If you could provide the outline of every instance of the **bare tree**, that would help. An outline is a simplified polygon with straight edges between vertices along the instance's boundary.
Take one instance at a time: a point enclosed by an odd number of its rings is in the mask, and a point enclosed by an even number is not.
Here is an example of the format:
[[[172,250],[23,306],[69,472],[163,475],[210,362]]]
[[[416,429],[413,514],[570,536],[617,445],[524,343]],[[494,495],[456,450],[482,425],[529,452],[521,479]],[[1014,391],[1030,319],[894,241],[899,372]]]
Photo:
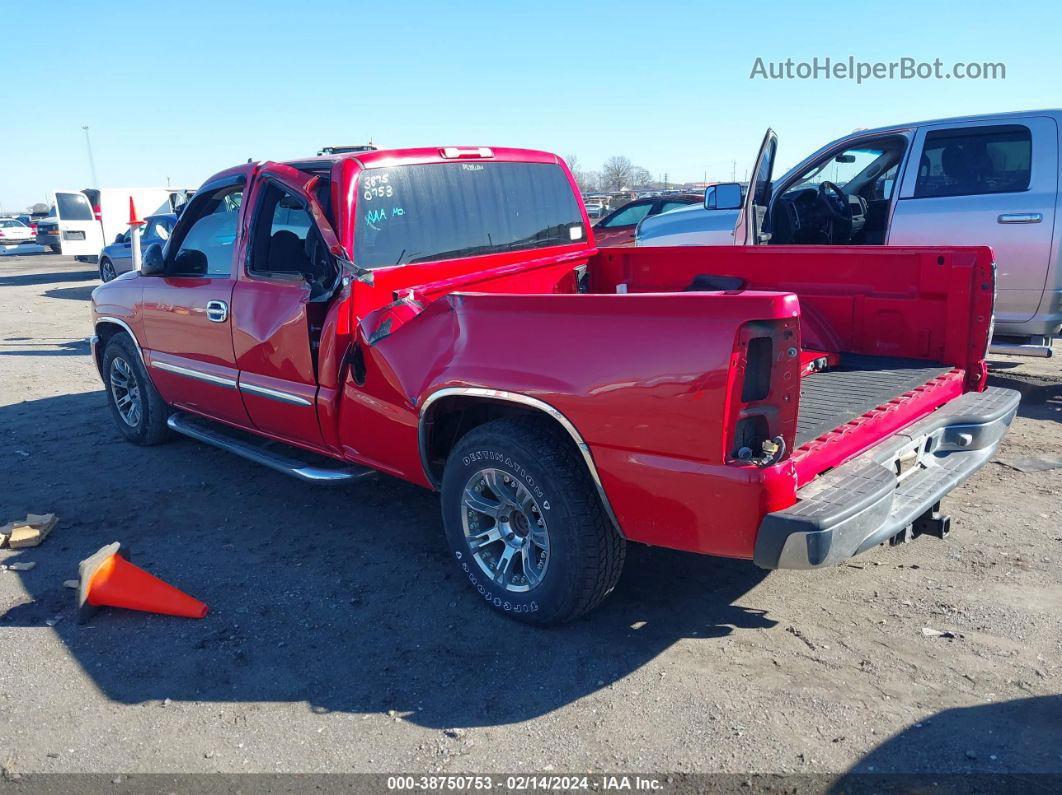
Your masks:
[[[604,163],[601,176],[602,186],[605,190],[619,191],[629,187],[632,179],[633,165],[628,158],[621,156],[612,156]]]
[[[597,186],[597,176],[596,172],[588,171],[584,171],[577,156],[573,154],[569,154],[564,158],[581,192],[586,193],[596,190]]]
[[[633,166],[631,176],[631,187],[644,188],[651,187],[653,180],[651,173],[646,169],[639,166]]]

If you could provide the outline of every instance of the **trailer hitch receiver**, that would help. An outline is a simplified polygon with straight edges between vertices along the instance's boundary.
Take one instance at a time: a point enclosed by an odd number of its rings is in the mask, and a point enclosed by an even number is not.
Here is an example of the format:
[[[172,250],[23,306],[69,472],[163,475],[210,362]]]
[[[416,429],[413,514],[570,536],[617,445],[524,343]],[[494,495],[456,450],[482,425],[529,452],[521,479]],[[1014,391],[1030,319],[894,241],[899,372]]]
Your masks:
[[[890,545],[894,546],[911,541],[922,535],[930,535],[943,540],[950,531],[951,517],[940,512],[940,503],[937,503],[889,540]]]

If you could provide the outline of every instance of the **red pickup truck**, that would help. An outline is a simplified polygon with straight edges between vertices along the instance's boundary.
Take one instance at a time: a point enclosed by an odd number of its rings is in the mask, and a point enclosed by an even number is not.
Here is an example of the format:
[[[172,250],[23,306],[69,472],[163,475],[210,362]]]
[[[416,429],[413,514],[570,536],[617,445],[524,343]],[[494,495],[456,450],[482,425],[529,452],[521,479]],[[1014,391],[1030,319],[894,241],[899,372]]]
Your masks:
[[[377,471],[440,491],[445,532],[458,567],[488,604],[507,615],[543,625],[571,619],[596,606],[618,581],[628,541],[753,561],[764,568],[813,568],[836,563],[881,543],[948,531],[939,500],[989,459],[1016,412],[1018,394],[986,385],[985,353],[992,323],[993,266],[990,248],[782,247],[597,248],[572,175],[556,155],[520,149],[447,147],[352,153],[293,162],[244,164],[212,176],[190,201],[166,245],[147,248],[142,266],[93,291],[93,353],[118,427],[130,442],[155,445],[176,431],[311,482],[344,482]]]

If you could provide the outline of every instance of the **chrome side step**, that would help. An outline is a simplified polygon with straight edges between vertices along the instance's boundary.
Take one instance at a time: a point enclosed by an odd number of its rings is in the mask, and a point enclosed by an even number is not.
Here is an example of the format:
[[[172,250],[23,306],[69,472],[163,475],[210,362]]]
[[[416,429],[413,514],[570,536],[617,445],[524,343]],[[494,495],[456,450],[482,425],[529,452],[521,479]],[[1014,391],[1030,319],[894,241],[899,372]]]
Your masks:
[[[1053,356],[1052,338],[1039,335],[1035,335],[1027,338],[1004,338],[992,341],[989,348],[989,354],[995,354],[1049,358]]]
[[[323,456],[305,452],[274,441],[232,428],[186,412],[177,412],[168,417],[167,424],[173,431],[230,452],[257,463],[307,482],[333,484],[349,482],[374,473],[374,470],[337,462],[332,466],[315,464],[298,457],[303,456],[326,460]]]
[[[1054,355],[1051,347],[1039,345],[1013,344],[1001,343],[993,343],[989,349],[989,354],[1037,357],[1040,358],[1050,358]]]

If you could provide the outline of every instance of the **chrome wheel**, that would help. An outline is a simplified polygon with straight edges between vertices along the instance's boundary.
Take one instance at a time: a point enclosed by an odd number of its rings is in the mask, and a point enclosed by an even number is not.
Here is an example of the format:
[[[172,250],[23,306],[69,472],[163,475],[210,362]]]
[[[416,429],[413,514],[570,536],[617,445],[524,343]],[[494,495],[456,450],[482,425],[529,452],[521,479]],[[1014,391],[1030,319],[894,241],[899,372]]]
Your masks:
[[[549,563],[549,538],[545,519],[538,504],[526,486],[508,473],[497,469],[484,469],[473,474],[466,484],[462,497],[462,521],[465,539],[477,564],[494,583],[510,592],[524,592],[532,590],[541,582]]]
[[[104,259],[101,265],[101,280],[104,282],[108,282],[116,278],[117,275],[113,263],[108,259]]]
[[[130,365],[122,357],[116,357],[111,361],[109,380],[111,395],[119,415],[126,424],[134,428],[139,425],[142,417],[142,400],[140,388]]]

